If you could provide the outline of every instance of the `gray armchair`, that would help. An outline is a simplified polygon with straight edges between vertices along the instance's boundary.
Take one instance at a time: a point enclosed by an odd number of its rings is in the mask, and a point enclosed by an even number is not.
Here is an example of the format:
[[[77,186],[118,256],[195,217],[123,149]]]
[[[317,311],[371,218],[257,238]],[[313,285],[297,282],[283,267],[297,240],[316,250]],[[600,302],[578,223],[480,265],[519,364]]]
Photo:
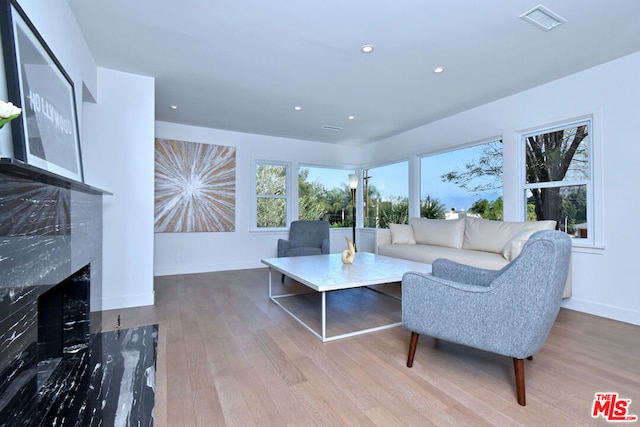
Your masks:
[[[564,233],[552,230],[543,230],[532,235],[517,258],[500,270],[496,271],[475,268],[444,259],[434,260],[432,275],[408,271],[402,278],[402,314],[403,326],[412,332],[407,363],[408,367],[412,367],[419,336],[421,334],[499,354],[513,358],[518,404],[525,406],[524,358],[531,358],[544,344],[557,317],[568,273],[571,250],[571,239]]]
[[[298,221],[293,221],[290,226],[289,239],[278,239],[277,246],[277,257],[284,257],[328,254],[330,250],[330,240],[329,223],[326,221],[317,221],[302,220]],[[281,279],[284,280],[284,274]]]

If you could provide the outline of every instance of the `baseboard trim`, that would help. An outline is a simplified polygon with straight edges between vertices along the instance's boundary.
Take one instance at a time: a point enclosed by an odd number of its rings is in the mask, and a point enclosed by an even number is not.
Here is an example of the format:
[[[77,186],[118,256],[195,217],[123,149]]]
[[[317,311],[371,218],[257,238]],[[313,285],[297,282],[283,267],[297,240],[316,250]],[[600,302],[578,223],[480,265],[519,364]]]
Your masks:
[[[155,291],[149,294],[131,295],[118,297],[106,298],[102,298],[102,310],[109,310],[120,309],[143,306],[154,305],[155,297]]]
[[[640,326],[640,311],[636,311],[609,305],[594,303],[590,301],[583,300],[573,297],[572,297],[562,301],[562,307],[576,311],[582,312],[602,317]]]
[[[204,264],[198,265],[184,265],[169,267],[154,268],[154,276],[168,276],[182,274],[189,274],[236,270],[263,268],[267,267],[259,261],[255,262],[223,263]]]

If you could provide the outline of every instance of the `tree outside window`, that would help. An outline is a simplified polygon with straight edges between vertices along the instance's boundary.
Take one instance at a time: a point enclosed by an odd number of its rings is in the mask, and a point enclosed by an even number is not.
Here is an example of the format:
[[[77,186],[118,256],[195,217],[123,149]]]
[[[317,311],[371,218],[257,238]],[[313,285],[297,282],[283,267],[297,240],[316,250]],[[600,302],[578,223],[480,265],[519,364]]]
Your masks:
[[[286,227],[287,221],[287,203],[288,199],[287,182],[288,166],[283,164],[279,164],[256,162],[256,169],[255,185],[256,193],[256,226],[259,228],[282,228]]]
[[[306,220],[324,220],[329,222],[331,227],[350,227],[352,223],[351,195],[348,182],[348,175],[354,171],[348,170],[303,166],[298,170],[298,205],[299,219]]]

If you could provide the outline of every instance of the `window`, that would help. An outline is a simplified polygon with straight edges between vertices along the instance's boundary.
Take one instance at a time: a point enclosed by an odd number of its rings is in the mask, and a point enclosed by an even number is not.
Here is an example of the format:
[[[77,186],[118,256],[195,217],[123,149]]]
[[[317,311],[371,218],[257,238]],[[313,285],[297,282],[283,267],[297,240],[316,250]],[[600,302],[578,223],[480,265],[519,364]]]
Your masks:
[[[288,196],[289,198],[288,183],[288,173],[289,169],[288,165],[284,164],[261,162],[256,162],[255,173],[256,215],[256,226],[259,228],[283,228],[287,226]]]
[[[408,161],[393,164],[364,170],[363,176],[364,188],[364,227],[387,228],[389,223],[407,224],[409,219],[408,200]]]
[[[522,145],[525,151],[524,184],[526,216],[528,221],[545,220],[556,220],[559,229],[579,239],[591,239],[593,232],[591,217],[592,195],[591,168],[591,119],[568,123],[552,128],[538,130],[522,135]]]
[[[502,197],[503,177],[503,170],[502,141],[497,140],[470,147],[448,152],[428,156],[421,158],[421,183],[420,216],[433,219],[455,219],[468,214],[494,220],[503,220],[503,201]]]
[[[298,169],[298,207],[299,219],[306,220],[325,220],[329,222],[331,227],[350,227],[352,223],[351,194],[348,184],[348,175],[355,171],[338,169],[305,166]]]

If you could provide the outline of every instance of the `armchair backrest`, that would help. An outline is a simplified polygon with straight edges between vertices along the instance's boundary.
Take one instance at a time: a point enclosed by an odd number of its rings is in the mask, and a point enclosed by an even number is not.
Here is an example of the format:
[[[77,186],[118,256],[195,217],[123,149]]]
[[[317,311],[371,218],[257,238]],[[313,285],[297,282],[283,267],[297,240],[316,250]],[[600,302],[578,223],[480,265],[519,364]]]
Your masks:
[[[569,236],[565,233],[553,230],[544,230],[534,233],[528,240],[519,256],[501,270],[497,276],[489,285],[501,293],[501,308],[512,312],[508,315],[512,321],[512,332],[521,335],[522,342],[527,342],[530,354],[537,352],[543,345],[553,325],[558,314],[569,270],[572,243]]]
[[[300,247],[315,247],[322,248],[324,240],[329,239],[330,232],[329,229],[329,223],[325,221],[300,220],[291,222],[289,236],[290,246],[291,248]]]

